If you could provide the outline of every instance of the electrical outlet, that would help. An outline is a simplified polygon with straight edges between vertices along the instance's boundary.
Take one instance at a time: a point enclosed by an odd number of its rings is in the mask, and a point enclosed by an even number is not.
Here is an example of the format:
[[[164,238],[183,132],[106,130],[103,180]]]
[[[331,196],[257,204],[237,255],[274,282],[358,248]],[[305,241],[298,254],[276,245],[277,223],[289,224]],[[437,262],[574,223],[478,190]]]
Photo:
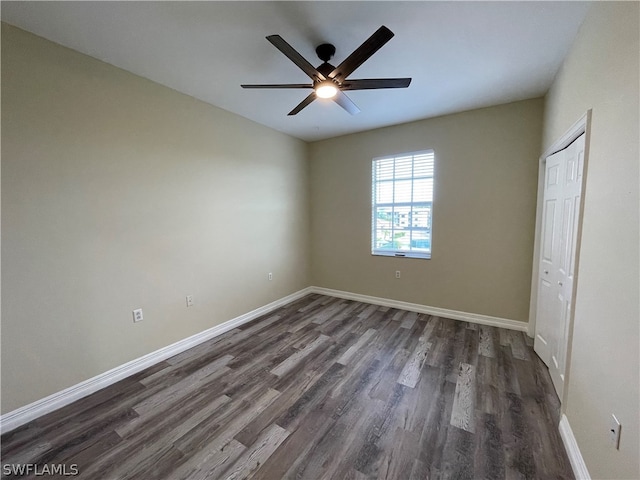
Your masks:
[[[397,279],[401,278],[401,273],[400,271],[396,271],[395,274],[395,278]]]
[[[134,323],[139,322],[143,320],[143,310],[140,308],[138,309],[133,310],[133,321]]]
[[[621,430],[621,425],[620,423],[614,414],[611,414],[610,427],[609,435],[611,444],[614,448],[619,449],[620,438]]]
[[[273,275],[270,271],[268,274],[268,280],[271,281],[273,280]]]
[[[187,295],[186,298],[186,306],[188,307],[192,307],[194,304],[193,295]]]

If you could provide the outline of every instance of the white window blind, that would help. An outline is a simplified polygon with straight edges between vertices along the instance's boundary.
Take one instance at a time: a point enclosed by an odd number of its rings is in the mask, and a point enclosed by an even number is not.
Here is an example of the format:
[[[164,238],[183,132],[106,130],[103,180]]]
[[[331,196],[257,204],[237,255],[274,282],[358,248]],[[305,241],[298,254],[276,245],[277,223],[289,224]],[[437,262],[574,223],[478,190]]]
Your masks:
[[[379,255],[431,258],[433,184],[434,182],[434,150],[418,152],[374,159],[372,165],[372,254]]]

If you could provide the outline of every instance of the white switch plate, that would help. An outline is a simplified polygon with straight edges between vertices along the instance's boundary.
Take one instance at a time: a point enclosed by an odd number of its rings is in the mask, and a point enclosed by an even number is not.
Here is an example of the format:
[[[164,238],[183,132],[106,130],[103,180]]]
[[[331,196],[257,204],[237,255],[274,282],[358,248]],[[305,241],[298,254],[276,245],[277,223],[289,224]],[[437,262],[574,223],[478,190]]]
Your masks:
[[[271,281],[273,280],[273,275],[270,271],[268,274],[268,280]]]
[[[621,429],[621,425],[620,423],[614,414],[612,413],[610,423],[610,429],[609,433],[610,437],[610,442],[614,448],[619,449],[620,437]]]
[[[143,310],[140,308],[138,309],[133,310],[133,319],[134,323],[139,322],[143,320]]]
[[[187,295],[186,298],[186,306],[188,307],[192,307],[194,304],[193,295]]]

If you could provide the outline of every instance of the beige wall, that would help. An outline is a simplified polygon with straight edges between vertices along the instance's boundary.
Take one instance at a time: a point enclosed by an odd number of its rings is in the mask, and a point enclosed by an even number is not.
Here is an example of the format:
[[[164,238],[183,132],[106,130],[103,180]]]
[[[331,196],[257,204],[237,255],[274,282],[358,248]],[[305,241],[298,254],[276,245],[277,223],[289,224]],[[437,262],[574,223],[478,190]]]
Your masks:
[[[310,155],[312,222],[312,281],[313,285],[432,306],[522,321],[528,321],[535,214],[537,167],[541,137],[542,99],[534,99],[335,138],[311,144]],[[371,161],[373,157],[434,148],[436,161],[432,256],[431,260],[371,256]],[[401,270],[401,279],[394,279],[395,270]]]
[[[308,181],[306,145],[302,142],[7,25],[2,27],[2,413],[12,410],[308,286]],[[144,308],[144,322],[133,324],[131,310],[138,307]],[[184,302],[187,293],[195,296],[195,306],[187,309]],[[267,272],[274,272],[273,282],[267,282]]]
[[[544,146],[548,147],[591,107],[592,123],[578,280],[572,353],[565,406],[566,414],[592,478],[603,479],[640,479],[639,454],[639,346],[640,303],[639,261],[639,131],[640,10],[638,2],[596,3],[592,7],[546,99],[544,125]],[[622,424],[620,451],[616,450],[608,444],[609,419],[614,412]]]

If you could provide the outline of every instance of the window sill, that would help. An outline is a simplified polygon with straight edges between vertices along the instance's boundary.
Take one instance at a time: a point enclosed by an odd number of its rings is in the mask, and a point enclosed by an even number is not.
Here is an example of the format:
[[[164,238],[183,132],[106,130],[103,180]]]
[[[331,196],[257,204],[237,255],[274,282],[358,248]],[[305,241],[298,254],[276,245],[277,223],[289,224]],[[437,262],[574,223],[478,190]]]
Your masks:
[[[390,251],[372,251],[372,256],[382,256],[400,258],[411,258],[424,259],[428,260],[431,259],[431,253],[404,252]]]

